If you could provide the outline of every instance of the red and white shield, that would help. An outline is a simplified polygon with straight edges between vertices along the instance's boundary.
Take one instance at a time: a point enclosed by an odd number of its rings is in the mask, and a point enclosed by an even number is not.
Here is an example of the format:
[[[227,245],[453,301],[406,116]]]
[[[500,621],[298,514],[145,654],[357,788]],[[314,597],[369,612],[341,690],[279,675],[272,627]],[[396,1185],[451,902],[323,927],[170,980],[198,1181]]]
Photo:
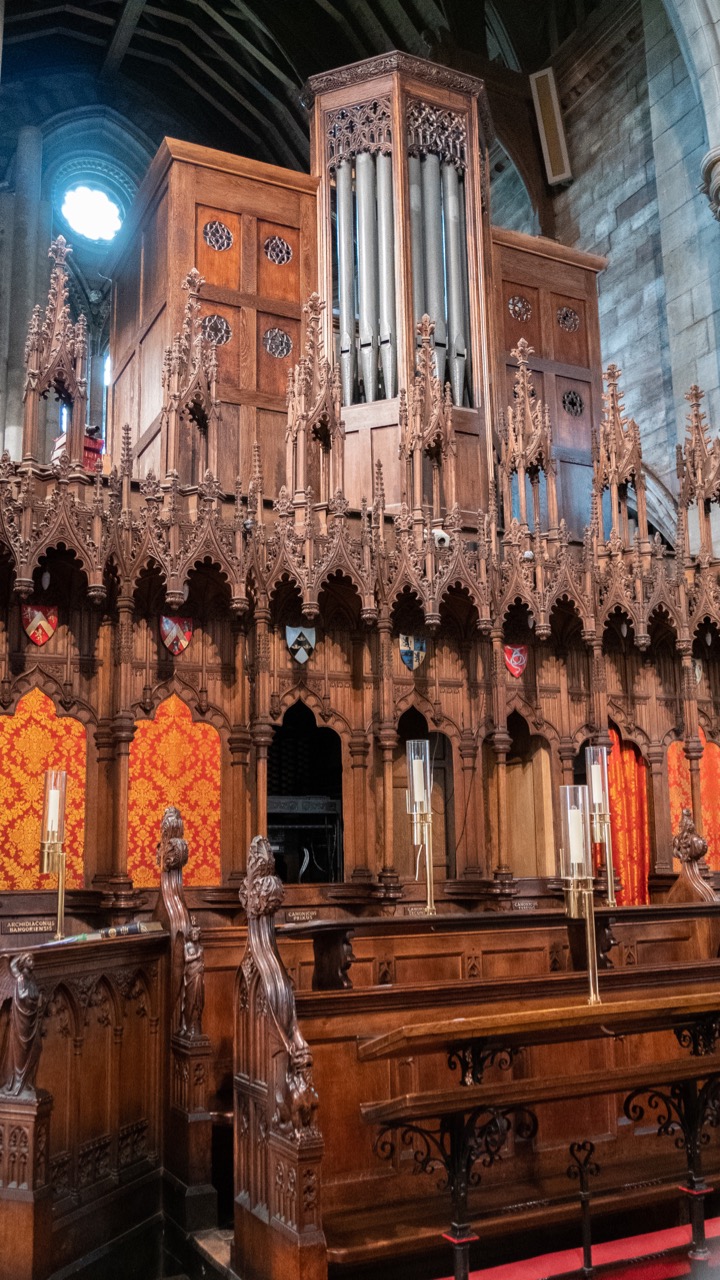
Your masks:
[[[21,608],[21,616],[24,629],[31,641],[38,646],[44,645],[56,631],[58,624],[58,613],[56,605],[23,604]]]
[[[187,648],[193,636],[193,618],[174,616],[160,616],[160,631],[162,642],[173,656],[177,656]]]
[[[529,653],[529,647],[526,645],[504,645],[504,658],[507,669],[513,677],[518,678],[522,675],[527,665]]]

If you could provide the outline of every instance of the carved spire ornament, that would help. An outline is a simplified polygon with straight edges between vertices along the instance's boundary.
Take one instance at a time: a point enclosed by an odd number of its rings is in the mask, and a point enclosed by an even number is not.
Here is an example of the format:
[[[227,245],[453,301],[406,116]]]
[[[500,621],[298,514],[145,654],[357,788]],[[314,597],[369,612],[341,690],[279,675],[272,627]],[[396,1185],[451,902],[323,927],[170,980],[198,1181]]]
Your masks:
[[[182,484],[198,484],[208,470],[214,475],[218,474],[217,450],[220,410],[217,388],[217,344],[212,339],[201,315],[200,291],[206,280],[194,267],[183,280],[182,287],[187,293],[182,327],[166,350],[163,366],[163,406],[161,420],[161,435],[164,451],[164,467],[166,476],[176,472]]]
[[[39,402],[52,391],[69,410],[69,425],[65,448],[73,468],[82,470],[85,433],[87,394],[87,321],[84,314],[73,324],[68,301],[68,271],[65,258],[73,251],[61,234],[51,243],[48,255],[54,263],[44,316],[39,305],[33,309],[25,349],[26,377],[24,395],[23,460],[28,463],[45,463],[45,444],[40,439]]]
[[[599,536],[604,537],[602,525],[602,494],[609,489],[612,531],[628,545],[630,541],[627,502],[627,489],[631,484],[635,491],[638,533],[642,540],[647,540],[648,534],[646,507],[645,485],[639,427],[635,421],[624,414],[623,393],[619,384],[621,371],[612,363],[605,373],[606,389],[603,394],[604,413],[594,445],[594,491],[597,496],[596,512],[599,524]]]

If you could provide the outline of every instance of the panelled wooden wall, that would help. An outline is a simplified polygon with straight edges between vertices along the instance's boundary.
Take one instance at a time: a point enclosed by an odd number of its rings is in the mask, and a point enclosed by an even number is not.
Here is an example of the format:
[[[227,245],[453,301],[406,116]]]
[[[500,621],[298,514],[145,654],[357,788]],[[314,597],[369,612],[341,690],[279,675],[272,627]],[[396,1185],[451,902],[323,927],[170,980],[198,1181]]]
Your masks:
[[[499,228],[492,228],[495,301],[501,367],[505,364],[506,376],[499,407],[513,403],[513,386],[517,365],[511,354],[522,338],[534,349],[530,359],[536,397],[548,407],[553,430],[553,452],[558,464],[558,502],[572,534],[581,537],[589,518],[592,475],[591,434],[599,425],[602,407],[601,361],[596,278],[606,265],[606,259],[574,251],[552,241]]]
[[[180,283],[194,266],[203,275],[202,316],[217,344],[222,426],[218,443],[219,479],[223,491],[233,492],[237,476],[249,477],[253,439],[262,440],[266,475],[273,493],[279,490],[284,459],[285,399],[288,373],[301,354],[302,304],[317,286],[316,179],[172,139],[165,139],[149,170],[121,235],[112,272],[115,285],[111,340],[113,376],[110,417],[113,427],[108,449],[113,461],[120,462],[122,425],[129,421],[139,476],[163,470],[159,432],[162,403],[163,354],[181,327],[185,297]]]

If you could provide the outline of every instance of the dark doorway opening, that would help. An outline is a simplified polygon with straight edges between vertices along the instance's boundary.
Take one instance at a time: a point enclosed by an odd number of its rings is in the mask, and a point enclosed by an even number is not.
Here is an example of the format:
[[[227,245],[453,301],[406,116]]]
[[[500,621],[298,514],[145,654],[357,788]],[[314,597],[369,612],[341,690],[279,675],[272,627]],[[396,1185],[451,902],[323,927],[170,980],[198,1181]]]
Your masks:
[[[287,710],[281,725],[275,728],[268,758],[268,836],[274,849],[277,873],[287,883],[317,883],[341,881],[343,876],[342,820],[342,758],[340,737],[333,729],[318,727],[313,713],[300,701]]]

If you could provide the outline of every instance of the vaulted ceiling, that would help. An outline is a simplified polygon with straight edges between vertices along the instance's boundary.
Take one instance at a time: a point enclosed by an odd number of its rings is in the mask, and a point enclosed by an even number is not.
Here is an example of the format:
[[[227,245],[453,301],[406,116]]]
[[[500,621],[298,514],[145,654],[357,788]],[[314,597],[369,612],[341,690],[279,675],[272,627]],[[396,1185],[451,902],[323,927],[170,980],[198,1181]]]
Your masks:
[[[64,111],[72,106],[73,76],[82,71],[96,82],[96,101],[112,103],[120,84],[147,104],[147,134],[156,142],[158,130],[168,131],[168,118],[197,140],[291,167],[308,167],[307,124],[299,93],[308,75],[395,48],[452,64],[496,62],[525,72],[545,63],[555,45],[598,0],[171,0],[6,0],[1,87],[12,95],[12,86],[33,77],[41,95],[43,80],[50,76],[55,87],[37,109],[50,114],[59,96]]]

